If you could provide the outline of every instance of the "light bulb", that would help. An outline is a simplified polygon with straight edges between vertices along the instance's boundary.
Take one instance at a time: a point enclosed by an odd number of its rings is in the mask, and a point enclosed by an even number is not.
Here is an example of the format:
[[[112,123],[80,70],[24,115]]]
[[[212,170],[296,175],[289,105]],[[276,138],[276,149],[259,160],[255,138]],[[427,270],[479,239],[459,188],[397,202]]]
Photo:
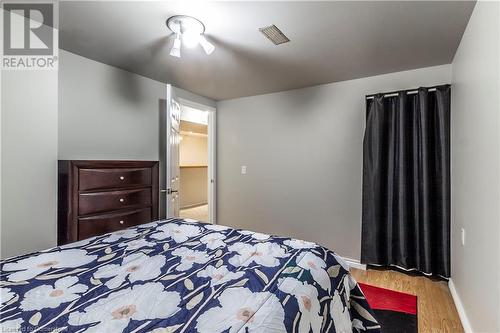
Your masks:
[[[200,34],[198,33],[186,32],[182,34],[182,37],[184,45],[189,48],[193,48],[198,45],[200,37]]]
[[[215,50],[215,46],[209,42],[207,40],[203,35],[200,35],[199,40],[199,42],[202,47],[207,55],[209,55]]]
[[[173,46],[170,52],[170,55],[176,57],[180,58],[181,56],[180,50],[181,46],[181,40],[179,35],[177,34],[173,44]]]

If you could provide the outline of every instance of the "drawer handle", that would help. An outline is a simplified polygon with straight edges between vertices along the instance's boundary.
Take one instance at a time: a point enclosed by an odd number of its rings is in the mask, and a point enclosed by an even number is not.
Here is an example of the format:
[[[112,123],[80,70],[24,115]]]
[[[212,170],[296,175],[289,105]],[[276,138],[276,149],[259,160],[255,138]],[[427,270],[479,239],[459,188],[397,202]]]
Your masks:
[[[124,199],[122,198],[119,199],[120,202],[124,202]]]
[[[125,221],[121,220],[118,222],[123,225],[125,223],[123,222]]]
[[[124,176],[120,176],[119,178],[120,180],[124,180],[126,178]]]

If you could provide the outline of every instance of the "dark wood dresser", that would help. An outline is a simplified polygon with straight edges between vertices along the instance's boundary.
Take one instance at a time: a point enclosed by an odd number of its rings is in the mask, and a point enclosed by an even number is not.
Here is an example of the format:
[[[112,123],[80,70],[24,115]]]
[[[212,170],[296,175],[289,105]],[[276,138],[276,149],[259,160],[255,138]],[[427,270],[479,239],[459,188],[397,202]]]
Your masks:
[[[60,160],[58,164],[58,245],[64,244],[149,222],[158,218],[158,200],[159,194],[158,161],[114,161],[92,160]]]

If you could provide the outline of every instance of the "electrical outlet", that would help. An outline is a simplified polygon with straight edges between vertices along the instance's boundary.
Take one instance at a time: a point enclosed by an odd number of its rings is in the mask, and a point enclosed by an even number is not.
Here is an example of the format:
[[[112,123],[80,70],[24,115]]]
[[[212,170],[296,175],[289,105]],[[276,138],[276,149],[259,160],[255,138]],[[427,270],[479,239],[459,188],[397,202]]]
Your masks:
[[[462,246],[465,246],[465,242],[466,238],[465,240],[466,235],[465,230],[464,228],[461,228],[461,240]]]
[[[246,174],[247,170],[247,166],[241,166],[241,174],[244,175]]]

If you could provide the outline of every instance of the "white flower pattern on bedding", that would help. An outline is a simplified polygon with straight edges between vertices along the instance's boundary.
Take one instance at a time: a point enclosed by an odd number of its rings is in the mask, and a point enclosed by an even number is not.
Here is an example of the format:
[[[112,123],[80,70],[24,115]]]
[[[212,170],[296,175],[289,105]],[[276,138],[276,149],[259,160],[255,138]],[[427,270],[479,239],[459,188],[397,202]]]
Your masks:
[[[160,223],[157,221],[147,223],[138,225],[135,228],[138,230],[149,229],[154,227],[158,225]]]
[[[22,332],[21,329],[21,324],[23,324],[23,320],[21,319],[15,319],[13,320],[8,320],[1,323],[0,324],[0,332],[6,332],[13,333]]]
[[[348,333],[352,332],[352,324],[350,314],[348,309],[343,303],[339,293],[336,289],[335,289],[333,298],[330,304],[330,313],[332,313],[334,321],[335,332],[342,333]]]
[[[224,283],[230,281],[238,279],[242,277],[245,273],[241,271],[237,272],[232,272],[228,270],[226,266],[222,266],[218,268],[210,265],[203,270],[198,272],[197,275],[199,277],[206,278],[210,278],[210,285],[213,287]]]
[[[15,297],[16,295],[15,293],[11,291],[11,289],[3,287],[1,288],[0,289],[0,304],[5,304]]]
[[[186,241],[190,238],[197,236],[201,233],[201,230],[198,226],[187,224],[180,225],[175,223],[167,223],[157,228],[158,232],[150,236],[153,238],[159,240],[163,240],[168,238],[172,238],[176,243],[181,243]]]
[[[108,243],[112,243],[122,239],[130,239],[139,236],[137,229],[124,229],[126,230],[121,230],[110,234],[105,238],[101,241]]]
[[[307,270],[310,272],[314,280],[325,290],[330,291],[331,287],[331,283],[330,278],[326,270],[326,264],[324,260],[311,252],[306,252],[302,257],[298,259],[298,266]]]
[[[295,249],[306,249],[313,248],[317,246],[315,243],[309,242],[303,240],[295,239],[291,239],[289,240],[285,240],[283,243],[288,246]]]
[[[335,253],[332,253],[332,254],[335,259],[345,270],[349,271],[350,268],[348,264],[343,257],[340,256]]]
[[[186,247],[181,247],[172,251],[172,255],[180,257],[180,264],[176,268],[177,271],[184,271],[188,270],[192,268],[194,264],[203,264],[207,262],[211,258],[207,253],[200,251],[193,250]]]
[[[224,241],[225,238],[226,240],[226,236],[223,234],[218,232],[214,232],[204,236],[199,241],[205,244],[206,244],[207,248],[212,250],[221,247],[225,247],[226,245]]]
[[[279,265],[279,258],[284,258],[290,256],[283,248],[277,244],[268,242],[253,244],[242,243],[237,243],[229,246],[229,251],[237,252],[238,253],[229,259],[230,264],[236,267],[241,266],[248,266],[254,262],[257,264],[268,267],[274,267]]]
[[[260,241],[266,240],[270,238],[271,236],[267,234],[260,233],[246,230],[241,230],[240,233],[244,235],[249,235],[253,238]]]
[[[206,224],[203,226],[207,229],[215,231],[224,231],[229,229],[229,227],[221,225],[211,224]]]
[[[254,333],[281,333],[286,331],[284,324],[284,310],[277,297],[269,292],[258,292],[252,293],[249,289],[240,287],[227,289],[220,295],[218,299],[220,306],[212,308],[205,312],[198,318],[196,327],[199,333],[219,333],[229,329],[229,333],[245,332]]]
[[[90,333],[117,332],[122,332],[128,325],[131,320],[142,320],[160,318],[167,318],[179,311],[180,298],[179,293],[175,292],[165,291],[162,283],[148,283],[141,285],[136,285],[131,288],[122,289],[112,293],[85,308],[84,312],[74,312],[70,314],[68,323],[74,326],[78,326],[86,324],[97,324],[86,329],[85,332]]]
[[[111,289],[116,288],[122,284],[128,278],[129,282],[144,281],[153,279],[160,275],[161,271],[161,267],[165,264],[165,257],[158,255],[150,257],[142,253],[133,253],[124,258],[121,264],[111,264],[100,267],[94,274],[94,278],[99,279],[103,279],[111,278],[104,284]]]
[[[323,319],[320,313],[320,304],[318,298],[318,292],[316,288],[306,282],[302,282],[294,278],[287,277],[278,281],[278,289],[285,293],[293,295],[297,302],[301,313],[298,333],[308,333],[312,330],[313,333],[318,333],[320,332]]]
[[[53,268],[72,268],[88,264],[96,259],[98,255],[87,255],[86,251],[78,249],[69,249],[67,250],[45,253],[22,259],[16,262],[5,264],[2,269],[7,272],[17,271],[8,275],[8,281],[21,281],[31,279]]]
[[[35,310],[40,310],[46,308],[55,308],[64,303],[70,302],[80,297],[80,294],[88,290],[87,285],[79,284],[78,278],[74,276],[67,276],[56,281],[54,286],[50,285],[42,285],[28,291],[24,296],[24,298],[21,302],[20,308],[26,311]]]
[[[243,333],[328,333],[335,332],[378,333],[380,328],[359,287],[335,253],[314,243],[275,236],[262,237],[258,234],[230,228],[174,219],[156,222],[96,237],[69,245],[0,261],[0,284],[1,288],[0,331],[7,329],[12,332],[56,332],[60,329],[71,332],[191,333],[218,333],[222,332]]]
[[[125,247],[126,251],[131,251],[143,248],[153,247],[154,243],[141,238],[142,239],[136,239],[131,241],[127,241],[123,242],[118,245],[120,247]]]

